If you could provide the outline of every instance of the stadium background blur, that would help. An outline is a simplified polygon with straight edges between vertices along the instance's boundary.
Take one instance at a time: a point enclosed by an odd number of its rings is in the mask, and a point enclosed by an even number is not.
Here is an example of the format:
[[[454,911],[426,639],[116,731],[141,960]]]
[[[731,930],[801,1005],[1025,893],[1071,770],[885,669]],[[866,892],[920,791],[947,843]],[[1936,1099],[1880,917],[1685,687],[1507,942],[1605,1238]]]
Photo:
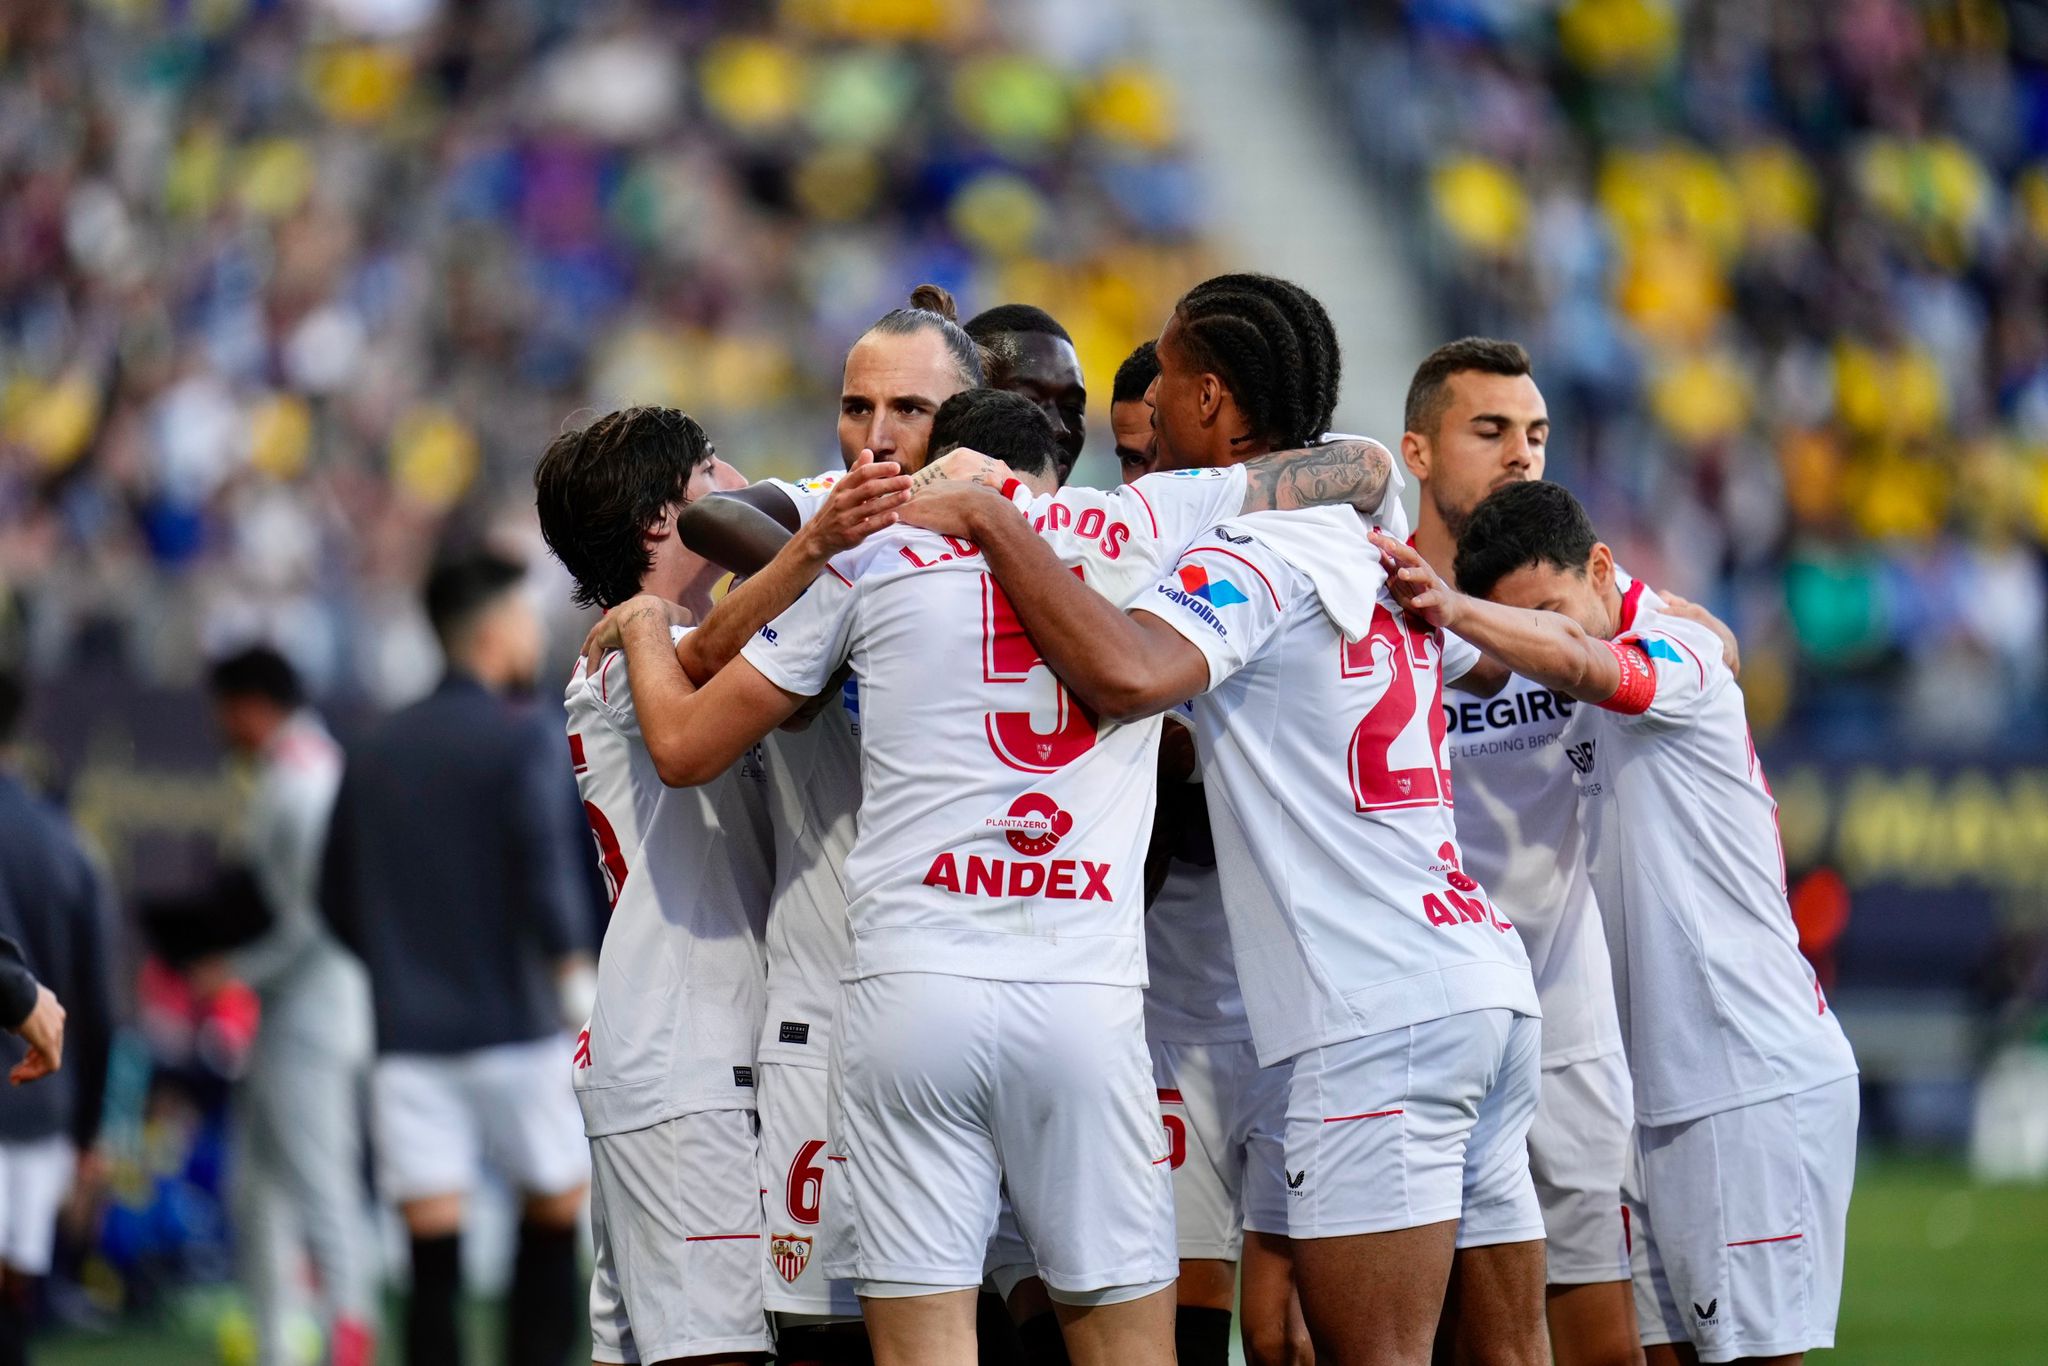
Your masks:
[[[836,463],[830,426],[843,347],[920,279],[948,285],[969,311],[1012,299],[1042,304],[1070,328],[1094,394],[1094,433],[1077,479],[1108,483],[1108,377],[1187,285],[1222,266],[1270,269],[1331,297],[1348,350],[1346,425],[1394,441],[1408,368],[1439,340],[1480,331],[1526,342],[1556,422],[1549,472],[1577,489],[1634,570],[1713,606],[1743,638],[1745,693],[1779,793],[1800,925],[1866,1065],[1866,1162],[1853,1221],[1842,1360],[2048,1361],[2048,1117],[2048,101],[2048,5],[2038,0],[981,0],[318,0],[86,0],[0,9],[0,655],[32,681],[28,766],[96,840],[127,903],[200,881],[234,799],[197,687],[210,656],[264,638],[294,658],[341,731],[424,692],[441,667],[416,592],[437,549],[489,543],[527,555],[565,661],[582,628],[533,528],[530,469],[570,414],[644,401],[686,407],[747,474],[800,475]],[[220,1097],[250,1030],[244,1003],[195,1001],[128,936],[121,968],[127,1019],[111,1082],[108,1185],[71,1212],[48,1361],[207,1359],[246,1351],[226,1288]],[[1336,181],[1369,213],[1380,249],[1358,252],[1347,215],[1308,211]],[[1245,100],[1318,136],[1263,144]],[[1362,315],[1335,302],[1360,282],[1405,306]],[[1272,236],[1274,178],[1302,210]]]

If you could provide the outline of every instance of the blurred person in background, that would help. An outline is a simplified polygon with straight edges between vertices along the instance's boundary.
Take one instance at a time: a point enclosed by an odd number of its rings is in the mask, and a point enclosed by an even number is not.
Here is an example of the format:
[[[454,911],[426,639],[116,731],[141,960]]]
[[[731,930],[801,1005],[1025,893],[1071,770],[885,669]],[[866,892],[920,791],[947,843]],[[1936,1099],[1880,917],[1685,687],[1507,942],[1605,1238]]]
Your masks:
[[[987,309],[964,324],[964,329],[982,349],[985,381],[989,387],[1021,394],[1040,407],[1052,424],[1060,453],[1057,464],[1059,483],[1065,484],[1085,446],[1087,395],[1081,365],[1069,332],[1050,314],[1032,304],[1009,303]]]
[[[397,1204],[411,1239],[411,1295],[404,1331],[404,1359],[413,1366],[460,1362],[461,1232],[465,1205],[488,1163],[504,1176],[523,1202],[503,1339],[510,1366],[559,1366],[575,1340],[581,1301],[576,1262],[577,1223],[588,1178],[588,1154],[566,1062],[572,1051],[563,1029],[580,1025],[588,1010],[590,903],[588,835],[577,827],[569,761],[561,734],[523,700],[532,692],[544,644],[524,565],[487,551],[446,560],[428,578],[425,606],[448,663],[435,692],[376,725],[348,755],[323,871],[322,906],[339,937],[369,968],[378,1051],[372,1074],[372,1136],[381,1195]]]
[[[268,646],[252,646],[216,661],[208,679],[217,725],[232,755],[253,771],[231,858],[252,884],[268,924],[261,936],[226,956],[203,959],[189,971],[198,991],[233,976],[255,990],[262,1006],[258,1031],[233,1099],[236,1162],[233,1201],[241,1275],[255,1313],[261,1363],[294,1361],[287,1334],[295,1269],[309,1257],[330,1366],[369,1366],[375,1277],[362,1178],[362,1093],[371,1051],[370,998],[362,965],[337,943],[317,908],[320,866],[343,764],[341,750],[306,700],[299,677],[284,656]]]
[[[0,1092],[0,1366],[25,1363],[37,1282],[50,1268],[58,1212],[76,1182],[89,1187],[96,1183],[94,1148],[99,1131],[111,1037],[105,886],[69,824],[34,795],[15,772],[0,765],[0,931],[19,938],[19,950],[43,981],[24,991],[20,971],[1,973],[9,1028],[23,1037],[1,1051],[18,1087]],[[0,751],[10,743],[23,710],[24,690],[16,676],[0,672]],[[67,1042],[71,1067],[57,1071]],[[18,1084],[39,1075],[48,1079],[25,1089]]]
[[[1118,368],[1113,383],[1110,418],[1114,449],[1122,482],[1132,482],[1155,469],[1156,448],[1153,429],[1153,408],[1147,397],[1150,387],[1159,370],[1155,341],[1146,341],[1134,349]]]

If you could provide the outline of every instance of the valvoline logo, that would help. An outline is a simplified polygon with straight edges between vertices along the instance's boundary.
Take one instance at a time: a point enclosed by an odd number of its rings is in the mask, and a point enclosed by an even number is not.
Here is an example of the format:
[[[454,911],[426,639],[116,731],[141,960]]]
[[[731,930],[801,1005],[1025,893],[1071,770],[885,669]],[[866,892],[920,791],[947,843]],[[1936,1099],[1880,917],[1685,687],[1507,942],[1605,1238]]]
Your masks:
[[[1185,591],[1216,607],[1225,607],[1248,602],[1247,595],[1228,579],[1211,577],[1206,569],[1198,565],[1186,565],[1179,570],[1178,576]]]
[[[1041,856],[1050,853],[1073,828],[1073,815],[1061,809],[1047,794],[1033,792],[1022,795],[1013,802],[1005,816],[988,818],[987,825],[1003,829],[1010,846],[1022,855]]]

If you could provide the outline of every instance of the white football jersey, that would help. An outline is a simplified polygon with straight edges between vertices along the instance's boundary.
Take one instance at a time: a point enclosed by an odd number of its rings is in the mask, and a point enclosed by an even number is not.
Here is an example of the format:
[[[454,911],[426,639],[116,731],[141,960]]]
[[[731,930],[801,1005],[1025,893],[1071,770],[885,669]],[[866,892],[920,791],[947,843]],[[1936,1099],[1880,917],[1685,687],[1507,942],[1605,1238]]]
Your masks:
[[[763,932],[768,907],[770,835],[761,755],[753,751],[709,784],[680,790],[663,785],[641,738],[623,652],[609,653],[593,676],[580,660],[565,697],[572,761],[613,908],[599,957],[597,997],[591,1018],[578,1041],[572,1075],[590,1137],[641,1129],[690,1112],[754,1106],[753,1070],[765,999]]]
[[[1515,926],[1526,948],[1544,1013],[1542,1063],[1550,1068],[1609,1054],[1622,1047],[1608,953],[1585,861],[1585,841],[1577,819],[1572,770],[1558,741],[1579,703],[1568,695],[1513,675],[1501,691],[1488,699],[1447,691],[1442,702],[1456,794],[1456,828],[1468,871],[1484,885]]]
[[[1220,873],[1214,862],[1198,863],[1175,857],[1170,862],[1160,891],[1146,912],[1146,943],[1149,984],[1145,992],[1146,1036],[1155,1043],[1235,1043],[1252,1037],[1234,962],[1224,907]],[[1186,703],[1166,715],[1168,723],[1184,722],[1192,731],[1192,705]],[[1206,796],[1198,773],[1189,781],[1189,788]]]
[[[1623,668],[1623,687],[1609,703],[1579,706],[1559,742],[1574,773],[1590,871],[1610,946],[1616,997],[1634,1085],[1638,1123],[1667,1125],[1801,1091],[1856,1073],[1854,1056],[1799,946],[1787,899],[1776,807],[1752,743],[1740,689],[1722,659],[1720,642],[1707,628],[1666,613],[1635,583],[1624,598],[1622,633],[1611,643]]]
[[[768,1006],[759,1049],[761,1061],[827,1068],[840,984],[851,955],[843,867],[852,848],[860,793],[859,687],[849,679],[837,703],[826,705],[803,731],[773,731],[762,743],[768,772],[775,855],[775,880],[767,937]],[[799,481],[767,480],[789,496],[803,525],[815,515],[844,471],[830,471]]]
[[[863,783],[856,840],[845,867],[853,945],[849,979],[899,972],[926,972],[999,980],[1143,984],[1142,862],[1152,809],[1158,724],[1100,725],[1052,678],[973,544],[904,527],[877,535],[834,563],[833,570],[746,646],[745,656],[775,684],[797,694],[814,692],[848,660],[861,686]],[[1028,513],[1064,561],[1116,601],[1142,589],[1181,546],[1243,502],[1244,473],[1233,470],[1154,476],[1114,493],[1075,488],[1034,501]]]
[[[1341,510],[1256,515],[1226,522],[1187,552],[1140,605],[1184,634],[1208,658],[1211,686],[1194,704],[1211,816],[1237,968],[1261,1063],[1270,1066],[1312,1048],[1467,1011],[1496,1008],[1539,1014],[1525,952],[1510,923],[1463,868],[1454,830],[1440,693],[1443,646],[1439,633],[1414,625],[1386,594],[1379,559],[1355,514]],[[1332,613],[1359,635],[1349,640]]]

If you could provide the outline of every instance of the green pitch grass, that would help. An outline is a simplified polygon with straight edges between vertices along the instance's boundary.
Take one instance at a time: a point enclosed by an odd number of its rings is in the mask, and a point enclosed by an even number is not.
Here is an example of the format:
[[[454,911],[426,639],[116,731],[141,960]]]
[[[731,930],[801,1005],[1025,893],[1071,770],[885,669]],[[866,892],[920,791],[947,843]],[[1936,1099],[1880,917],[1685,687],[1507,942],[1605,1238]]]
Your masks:
[[[1837,1352],[1815,1357],[1816,1366],[1835,1361],[1848,1366],[2011,1366],[2048,1360],[2048,1188],[1973,1187],[1953,1164],[1868,1159],[1861,1168],[1850,1224],[1847,1278]],[[201,1315],[193,1314],[183,1328],[137,1326],[108,1336],[52,1338],[41,1344],[34,1360],[44,1366],[218,1366],[221,1359]],[[494,1314],[476,1316],[477,1366],[496,1359],[481,1353]]]

